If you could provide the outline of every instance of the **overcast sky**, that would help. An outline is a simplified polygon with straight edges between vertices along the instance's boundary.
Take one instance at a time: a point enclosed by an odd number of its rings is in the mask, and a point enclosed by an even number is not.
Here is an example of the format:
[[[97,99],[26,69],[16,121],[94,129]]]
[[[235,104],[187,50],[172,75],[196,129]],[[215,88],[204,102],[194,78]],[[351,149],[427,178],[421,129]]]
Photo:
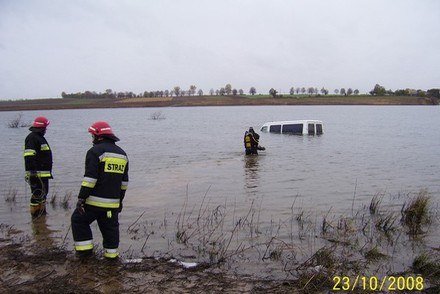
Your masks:
[[[228,84],[247,93],[253,85],[259,93],[268,93],[270,87],[288,94],[290,87],[324,87],[332,93],[336,88],[357,89],[362,93],[370,91],[376,83],[392,90],[407,88],[427,89],[440,87],[440,1],[434,0],[192,0],[0,0],[0,99],[60,97],[62,91],[69,93],[89,91],[104,92],[107,88],[116,91],[131,91],[137,94],[145,91],[172,90],[176,85],[187,91],[192,84],[207,94],[211,88],[218,89]]]

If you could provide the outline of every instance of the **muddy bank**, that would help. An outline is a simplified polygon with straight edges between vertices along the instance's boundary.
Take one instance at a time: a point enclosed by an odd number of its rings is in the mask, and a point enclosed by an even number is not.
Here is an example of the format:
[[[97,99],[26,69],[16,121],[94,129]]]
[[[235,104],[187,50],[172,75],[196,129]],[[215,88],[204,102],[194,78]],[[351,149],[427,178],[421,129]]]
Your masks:
[[[340,229],[336,235],[331,232],[336,224],[327,221],[322,225],[328,245],[318,249],[305,260],[298,262],[296,258],[299,248],[295,248],[274,236],[266,244],[257,242],[251,247],[241,246],[233,250],[232,254],[208,261],[193,263],[185,263],[175,259],[172,253],[159,253],[154,257],[140,254],[135,257],[127,250],[117,261],[103,259],[101,251],[97,248],[94,257],[86,259],[78,259],[66,240],[70,230],[58,235],[46,225],[46,215],[33,219],[30,225],[31,233],[17,230],[14,225],[0,224],[0,293],[334,293],[343,292],[342,277],[349,278],[352,284],[356,275],[369,279],[367,283],[358,283],[350,293],[366,293],[365,288],[374,287],[378,293],[387,293],[387,291],[377,291],[375,280],[385,281],[387,290],[399,286],[393,280],[408,281],[398,287],[406,290],[420,287],[416,293],[440,293],[440,248],[425,248],[409,267],[398,271],[387,268],[394,258],[401,258],[398,252],[394,252],[392,256],[386,256],[376,241],[372,241],[371,249],[359,239],[358,233],[367,227],[366,223],[362,222],[363,229],[356,228],[355,218],[339,219],[337,225]],[[236,270],[237,263],[245,267],[252,267],[251,257],[245,253],[252,249],[259,250],[263,255],[262,260],[278,262],[283,266],[284,274],[273,279],[270,271],[247,274]],[[405,243],[404,239],[395,237],[394,233],[401,236],[397,227],[389,228],[389,217],[382,218],[381,214],[376,211],[375,216],[378,221],[376,225],[387,231],[384,235],[378,231],[370,236],[376,238],[387,237],[384,241],[396,250],[400,250],[398,244]],[[198,238],[202,237],[196,234],[186,225],[181,225],[180,230]],[[422,241],[425,230],[420,234],[412,235],[415,246]],[[409,293],[399,289],[398,293]],[[360,243],[363,248],[357,248]]]
[[[88,259],[80,260],[76,258],[72,252],[53,244],[51,240],[41,240],[37,242],[10,227],[2,227],[2,236],[0,240],[0,293],[7,293],[296,293],[295,286],[287,282],[255,280],[249,277],[239,277],[213,266],[201,264],[188,268],[171,260],[148,258],[129,260],[120,259],[116,261],[103,260],[99,255]]]

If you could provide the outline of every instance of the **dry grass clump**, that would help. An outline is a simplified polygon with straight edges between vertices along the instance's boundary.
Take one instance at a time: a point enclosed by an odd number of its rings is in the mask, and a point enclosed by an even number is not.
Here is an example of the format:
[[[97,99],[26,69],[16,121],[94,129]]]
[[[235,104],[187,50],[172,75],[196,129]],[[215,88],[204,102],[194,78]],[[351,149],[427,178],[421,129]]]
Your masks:
[[[439,256],[435,256],[424,253],[422,253],[415,258],[412,264],[412,268],[415,272],[423,275],[424,277],[429,278],[433,278],[438,281],[440,280],[440,258]]]
[[[423,278],[430,286],[426,289],[426,293],[440,293],[440,255],[436,252],[430,252],[422,253],[415,258],[412,264],[412,269],[415,273],[420,274]]]
[[[61,199],[59,196],[57,191],[53,192],[48,202],[53,208],[56,208],[58,206],[63,209],[65,210],[69,210],[71,206],[70,207],[70,202],[72,198],[73,194],[73,192],[71,191],[67,191],[65,192],[63,197]]]
[[[386,255],[380,252],[377,246],[375,246],[375,247],[365,252],[364,257],[365,257],[367,261],[372,262],[378,261],[386,257]]]
[[[295,269],[299,272],[297,280],[299,288],[306,293],[316,293],[320,291],[331,289],[333,283],[332,278],[336,272],[340,262],[335,253],[336,245],[329,247],[323,247],[318,250],[307,260]]]
[[[402,216],[402,222],[408,229],[410,235],[418,235],[423,233],[423,227],[430,223],[429,204],[430,198],[426,190],[423,190],[418,193],[418,195],[403,205],[401,212]]]
[[[369,206],[369,210],[371,215],[374,215],[378,213],[379,211],[380,206],[382,201],[383,195],[378,193],[372,198],[372,199]]]

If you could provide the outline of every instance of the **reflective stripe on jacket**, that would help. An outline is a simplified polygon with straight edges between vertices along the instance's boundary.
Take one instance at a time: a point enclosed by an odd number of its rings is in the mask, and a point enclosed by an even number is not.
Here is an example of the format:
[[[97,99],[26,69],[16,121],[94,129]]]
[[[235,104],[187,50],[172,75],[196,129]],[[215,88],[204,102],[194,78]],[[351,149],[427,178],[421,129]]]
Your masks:
[[[88,196],[90,197],[86,198],[86,204],[97,207],[104,208],[114,209],[119,208],[120,202],[119,198],[117,199],[108,198],[93,196]]]

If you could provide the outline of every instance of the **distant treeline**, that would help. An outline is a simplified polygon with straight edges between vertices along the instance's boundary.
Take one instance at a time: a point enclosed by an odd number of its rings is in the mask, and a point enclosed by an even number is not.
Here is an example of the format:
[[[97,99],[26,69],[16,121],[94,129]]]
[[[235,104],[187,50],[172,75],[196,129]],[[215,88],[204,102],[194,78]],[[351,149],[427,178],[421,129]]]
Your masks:
[[[153,97],[192,96],[197,95],[201,96],[205,94],[202,89],[197,90],[197,86],[191,85],[188,90],[184,90],[177,86],[171,90],[149,91],[145,91],[142,93],[136,94],[133,92],[118,92],[108,89],[103,92],[88,91],[68,94],[64,92],[61,93],[62,98],[92,99],[103,98],[129,98],[142,97],[146,98]],[[413,96],[429,98],[440,99],[440,89],[436,88],[427,90],[415,89],[408,89],[388,90],[384,87],[378,84],[376,84],[373,90],[368,93],[373,96]],[[294,95],[325,96],[329,94],[329,90],[324,88],[319,89],[315,87],[291,87],[289,93],[290,95]],[[244,91],[241,89],[234,89],[229,83],[226,86],[216,90],[210,88],[209,95],[213,96],[216,95],[244,95]],[[340,89],[335,89],[334,92],[337,95],[345,96],[358,95],[360,90],[349,88],[348,89],[342,88]],[[273,87],[268,92],[268,94],[274,97],[283,97]],[[254,96],[257,92],[255,87],[251,87],[248,93]]]

